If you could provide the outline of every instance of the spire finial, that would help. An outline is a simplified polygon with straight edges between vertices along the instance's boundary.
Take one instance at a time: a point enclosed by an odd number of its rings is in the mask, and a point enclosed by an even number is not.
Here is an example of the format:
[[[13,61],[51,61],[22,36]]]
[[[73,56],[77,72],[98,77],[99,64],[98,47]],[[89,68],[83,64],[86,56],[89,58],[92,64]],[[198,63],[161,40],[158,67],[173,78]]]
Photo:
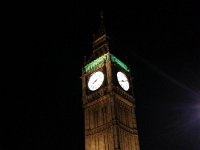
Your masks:
[[[100,14],[100,16],[101,22],[98,33],[100,35],[105,34],[105,30],[104,19],[104,13],[101,9]]]
[[[103,23],[104,17],[104,12],[103,13],[102,9],[100,13],[101,23]]]
[[[104,12],[101,10],[99,13],[100,17],[99,15],[100,19],[100,24],[99,28],[97,32],[97,35],[96,33],[94,37],[93,35],[93,57],[97,58],[98,57],[102,55],[103,54],[104,54],[109,51],[108,43],[107,38],[105,27],[104,20]]]

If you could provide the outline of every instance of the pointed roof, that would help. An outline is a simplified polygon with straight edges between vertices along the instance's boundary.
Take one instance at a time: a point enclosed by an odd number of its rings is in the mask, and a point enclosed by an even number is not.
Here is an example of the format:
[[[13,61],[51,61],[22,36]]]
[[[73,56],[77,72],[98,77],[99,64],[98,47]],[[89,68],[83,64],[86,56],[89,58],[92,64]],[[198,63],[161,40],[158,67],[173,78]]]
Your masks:
[[[106,32],[104,22],[104,14],[102,10],[100,13],[100,15],[101,23],[99,29],[98,33],[99,31],[99,34],[105,34]]]
[[[93,38],[94,42],[96,40],[105,34],[106,34],[106,31],[104,21],[104,13],[102,10],[100,13],[100,18],[101,20],[99,28],[97,33],[95,34],[93,34],[93,35],[94,40]]]
[[[102,10],[100,13],[100,25],[98,29],[96,34],[93,34],[93,52],[90,58],[89,57],[89,62],[103,55],[108,52],[109,52],[108,39],[108,35],[107,37],[104,23],[104,14]]]

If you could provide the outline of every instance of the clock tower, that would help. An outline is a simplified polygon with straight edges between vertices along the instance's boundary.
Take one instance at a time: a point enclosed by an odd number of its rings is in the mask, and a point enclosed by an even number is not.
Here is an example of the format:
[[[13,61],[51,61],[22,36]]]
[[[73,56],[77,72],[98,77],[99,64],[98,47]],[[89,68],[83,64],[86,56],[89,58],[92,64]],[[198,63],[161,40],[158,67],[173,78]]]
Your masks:
[[[96,35],[93,36],[93,52],[90,58],[86,61],[85,59],[84,65],[82,69],[82,98],[84,113],[84,122],[85,144],[85,150],[140,150],[139,144],[137,127],[136,123],[135,108],[135,101],[133,93],[133,89],[132,78],[129,67],[119,59],[109,52],[108,38],[106,34],[105,29],[103,22],[103,16],[101,13],[101,24],[98,31]]]

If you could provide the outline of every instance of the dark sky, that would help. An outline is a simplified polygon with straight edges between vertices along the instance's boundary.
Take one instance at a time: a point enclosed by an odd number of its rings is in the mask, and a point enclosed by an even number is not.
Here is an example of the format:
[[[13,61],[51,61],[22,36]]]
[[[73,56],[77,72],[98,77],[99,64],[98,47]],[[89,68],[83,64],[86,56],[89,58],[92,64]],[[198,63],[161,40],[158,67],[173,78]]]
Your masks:
[[[3,63],[2,67],[3,77],[2,91],[3,99],[3,122],[2,134],[4,139],[1,145],[1,150],[7,150],[14,146],[15,149],[28,150],[32,150],[47,149],[51,148],[59,150],[70,149],[75,150],[84,149],[84,131],[83,114],[81,96],[81,81],[80,79],[84,56],[89,57],[92,52],[92,34],[96,32],[100,22],[99,14],[102,9],[105,15],[105,22],[107,33],[110,38],[110,51],[130,67],[134,78],[134,90],[136,101],[136,113],[140,144],[141,150],[200,150],[200,62],[199,27],[200,25],[198,8],[197,4],[184,1],[175,3],[173,1],[151,2],[134,2],[130,3],[116,2],[105,2],[101,1],[88,3],[82,2],[77,2],[61,4],[27,4],[27,7],[19,7],[9,8],[13,11],[6,11],[9,15],[5,22],[5,30],[6,48],[2,56]]]

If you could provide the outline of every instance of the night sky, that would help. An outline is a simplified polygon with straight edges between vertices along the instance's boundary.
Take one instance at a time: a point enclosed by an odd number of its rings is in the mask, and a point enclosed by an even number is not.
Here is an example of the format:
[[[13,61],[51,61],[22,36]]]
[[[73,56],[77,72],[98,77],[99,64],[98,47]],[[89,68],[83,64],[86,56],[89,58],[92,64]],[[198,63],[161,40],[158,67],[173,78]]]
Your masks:
[[[2,124],[3,122],[2,132],[3,140],[1,146],[1,150],[8,150],[12,148],[23,150],[38,150],[42,149],[71,150],[84,150],[84,130],[83,113],[81,95],[81,70],[83,66],[84,56],[89,57],[92,52],[92,37],[93,33],[97,32],[100,22],[99,11],[104,10],[106,31],[109,37],[110,51],[117,57],[129,66],[133,77],[134,91],[136,102],[136,113],[140,146],[141,150],[200,150],[200,46],[199,42],[200,22],[198,8],[197,4],[184,1],[174,3],[173,1],[141,2],[124,3],[114,1],[109,3],[107,2],[100,1],[88,3],[82,2],[61,4],[57,5],[51,4],[27,4],[27,7],[16,7],[9,14],[10,17],[6,18],[5,50],[2,55],[2,66],[3,78],[2,94],[3,98],[2,111]]]

